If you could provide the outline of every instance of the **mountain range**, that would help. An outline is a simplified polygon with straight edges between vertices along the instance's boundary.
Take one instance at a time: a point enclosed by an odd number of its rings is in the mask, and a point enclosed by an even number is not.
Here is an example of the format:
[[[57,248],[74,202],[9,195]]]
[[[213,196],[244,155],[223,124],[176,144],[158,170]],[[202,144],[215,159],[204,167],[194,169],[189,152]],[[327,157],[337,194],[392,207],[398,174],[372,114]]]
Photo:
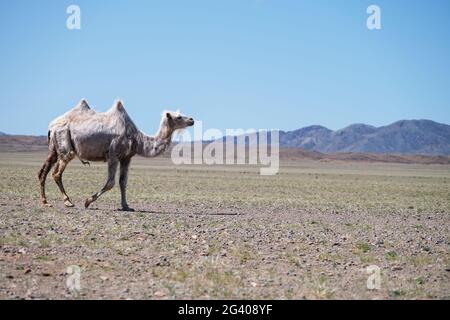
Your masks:
[[[279,131],[280,147],[291,148],[299,148],[313,152],[318,152],[326,154],[348,153],[394,154],[417,155],[450,155],[450,126],[429,120],[401,120],[386,126],[376,127],[364,124],[353,124],[345,128],[334,131],[322,126],[314,125],[291,131]],[[6,135],[0,131],[0,151],[12,149],[25,150],[47,147],[47,136],[28,136]]]
[[[300,148],[325,153],[383,153],[441,155],[450,155],[450,126],[429,120],[401,120],[386,126],[376,127],[364,124],[353,124],[345,128],[334,131],[322,126],[315,125],[306,127],[292,131],[280,131],[280,146]]]

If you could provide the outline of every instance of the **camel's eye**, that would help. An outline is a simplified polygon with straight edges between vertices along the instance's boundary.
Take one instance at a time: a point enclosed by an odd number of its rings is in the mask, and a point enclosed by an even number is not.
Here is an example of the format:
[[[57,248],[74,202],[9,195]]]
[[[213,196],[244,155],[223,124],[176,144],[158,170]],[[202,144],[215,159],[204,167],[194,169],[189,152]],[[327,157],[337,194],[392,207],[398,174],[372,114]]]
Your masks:
[[[177,120],[181,120],[183,118],[181,116],[177,116],[176,118]]]

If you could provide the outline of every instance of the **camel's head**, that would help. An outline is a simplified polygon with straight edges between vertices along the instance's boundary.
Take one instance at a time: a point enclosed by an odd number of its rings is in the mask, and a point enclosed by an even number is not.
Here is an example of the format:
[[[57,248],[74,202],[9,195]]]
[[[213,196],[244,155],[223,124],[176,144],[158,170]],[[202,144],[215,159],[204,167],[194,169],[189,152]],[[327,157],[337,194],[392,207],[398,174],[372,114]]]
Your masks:
[[[177,130],[186,128],[194,125],[194,119],[191,117],[186,116],[177,111],[176,112],[170,111],[165,111],[164,117],[166,118],[168,126],[174,131]]]

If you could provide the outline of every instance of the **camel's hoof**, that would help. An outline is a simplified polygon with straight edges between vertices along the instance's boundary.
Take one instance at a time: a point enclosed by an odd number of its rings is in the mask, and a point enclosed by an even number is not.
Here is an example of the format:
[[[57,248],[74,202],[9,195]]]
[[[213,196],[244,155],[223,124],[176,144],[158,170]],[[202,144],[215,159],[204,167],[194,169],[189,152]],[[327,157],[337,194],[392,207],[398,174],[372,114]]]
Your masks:
[[[87,198],[84,205],[86,209],[88,208],[92,201],[92,200],[88,198],[88,200]]]
[[[42,202],[41,204],[43,207],[47,207],[48,208],[53,207],[53,205],[49,203],[46,202]]]
[[[65,206],[68,207],[74,207],[74,204],[69,200],[65,200],[64,203]]]
[[[133,212],[136,210],[132,208],[131,208],[127,206],[128,207],[122,207],[121,211],[128,212]]]

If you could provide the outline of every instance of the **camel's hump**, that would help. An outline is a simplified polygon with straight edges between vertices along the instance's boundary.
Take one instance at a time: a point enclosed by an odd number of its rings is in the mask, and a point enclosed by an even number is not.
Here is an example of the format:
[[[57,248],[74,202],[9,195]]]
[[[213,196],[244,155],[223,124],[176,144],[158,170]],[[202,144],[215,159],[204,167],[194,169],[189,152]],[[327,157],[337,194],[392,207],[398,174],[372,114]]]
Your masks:
[[[126,112],[124,106],[123,107],[123,102],[120,100],[116,100],[113,104],[113,105],[110,110],[113,111],[115,111]]]
[[[56,126],[64,126],[72,120],[83,116],[96,114],[95,113],[95,111],[90,108],[86,100],[85,99],[81,99],[76,106],[61,116],[55,119],[50,123],[49,128],[52,128]]]
[[[77,104],[75,108],[81,110],[91,110],[91,109],[88,104],[87,102],[84,98],[80,100],[78,104]]]

